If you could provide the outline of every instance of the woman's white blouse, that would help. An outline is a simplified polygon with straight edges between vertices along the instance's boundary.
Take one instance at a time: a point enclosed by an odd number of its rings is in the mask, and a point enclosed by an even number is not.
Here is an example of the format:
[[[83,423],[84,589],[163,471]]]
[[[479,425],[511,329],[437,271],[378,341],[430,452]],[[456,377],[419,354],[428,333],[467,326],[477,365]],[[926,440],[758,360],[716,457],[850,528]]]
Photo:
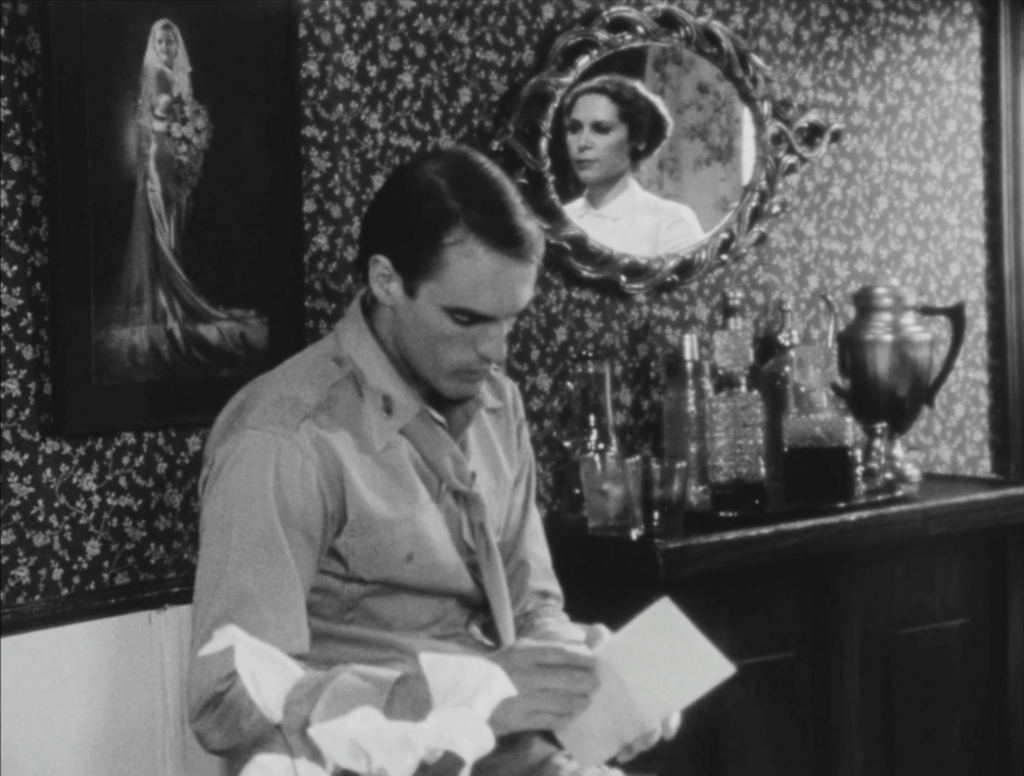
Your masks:
[[[635,255],[652,257],[684,250],[705,237],[695,212],[686,205],[661,198],[645,190],[631,178],[626,189],[614,199],[595,209],[584,196],[564,206],[567,216],[596,242],[616,251]]]

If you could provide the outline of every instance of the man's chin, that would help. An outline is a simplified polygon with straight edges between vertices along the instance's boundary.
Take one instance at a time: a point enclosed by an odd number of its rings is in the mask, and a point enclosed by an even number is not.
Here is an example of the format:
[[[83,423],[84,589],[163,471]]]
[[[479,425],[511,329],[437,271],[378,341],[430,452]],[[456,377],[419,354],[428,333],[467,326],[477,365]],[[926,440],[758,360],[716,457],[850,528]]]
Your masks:
[[[442,387],[434,391],[444,402],[452,404],[463,402],[475,398],[479,393],[484,380],[480,379],[474,380],[454,380],[448,382]]]

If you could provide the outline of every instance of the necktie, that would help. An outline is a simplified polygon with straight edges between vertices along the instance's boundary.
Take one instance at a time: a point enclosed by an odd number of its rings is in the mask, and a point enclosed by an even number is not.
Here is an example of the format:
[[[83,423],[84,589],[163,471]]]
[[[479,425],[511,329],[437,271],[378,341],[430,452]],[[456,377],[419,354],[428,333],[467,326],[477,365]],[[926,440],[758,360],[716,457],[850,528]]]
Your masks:
[[[450,435],[430,414],[426,408],[422,408],[416,416],[402,428],[401,432],[419,453],[430,468],[458,497],[462,502],[476,553],[481,583],[490,605],[493,620],[502,645],[512,644],[516,638],[511,601],[503,563],[492,527],[486,518],[486,503],[475,486],[476,474],[471,471],[464,455]]]

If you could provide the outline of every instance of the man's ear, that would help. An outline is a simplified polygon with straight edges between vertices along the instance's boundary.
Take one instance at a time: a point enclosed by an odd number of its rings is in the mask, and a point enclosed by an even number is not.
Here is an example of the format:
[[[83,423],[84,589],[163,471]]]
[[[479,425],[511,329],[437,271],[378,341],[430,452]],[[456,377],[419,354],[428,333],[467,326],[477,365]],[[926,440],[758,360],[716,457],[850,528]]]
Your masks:
[[[388,306],[392,306],[405,297],[404,288],[401,278],[387,257],[381,254],[375,254],[370,257],[368,265],[368,280],[370,291],[379,303]]]

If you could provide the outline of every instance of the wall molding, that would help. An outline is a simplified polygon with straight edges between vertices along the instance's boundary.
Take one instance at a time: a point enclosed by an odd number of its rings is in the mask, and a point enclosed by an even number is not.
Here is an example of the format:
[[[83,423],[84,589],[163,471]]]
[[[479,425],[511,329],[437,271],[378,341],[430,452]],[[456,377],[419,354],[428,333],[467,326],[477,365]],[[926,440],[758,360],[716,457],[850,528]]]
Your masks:
[[[1003,285],[1003,324],[1005,328],[1005,374],[1007,398],[1006,408],[1008,424],[1006,475],[1016,481],[1024,481],[1024,411],[1021,400],[1024,395],[1024,226],[1021,216],[1024,211],[1024,7],[1010,0],[1002,0],[998,7],[998,84],[1000,105],[998,155],[1001,243],[1001,269]]]
[[[72,624],[91,620],[191,603],[193,588],[192,577],[171,579],[134,585],[128,585],[96,592],[51,599],[3,608],[0,618],[0,636],[4,637],[40,629]]]

